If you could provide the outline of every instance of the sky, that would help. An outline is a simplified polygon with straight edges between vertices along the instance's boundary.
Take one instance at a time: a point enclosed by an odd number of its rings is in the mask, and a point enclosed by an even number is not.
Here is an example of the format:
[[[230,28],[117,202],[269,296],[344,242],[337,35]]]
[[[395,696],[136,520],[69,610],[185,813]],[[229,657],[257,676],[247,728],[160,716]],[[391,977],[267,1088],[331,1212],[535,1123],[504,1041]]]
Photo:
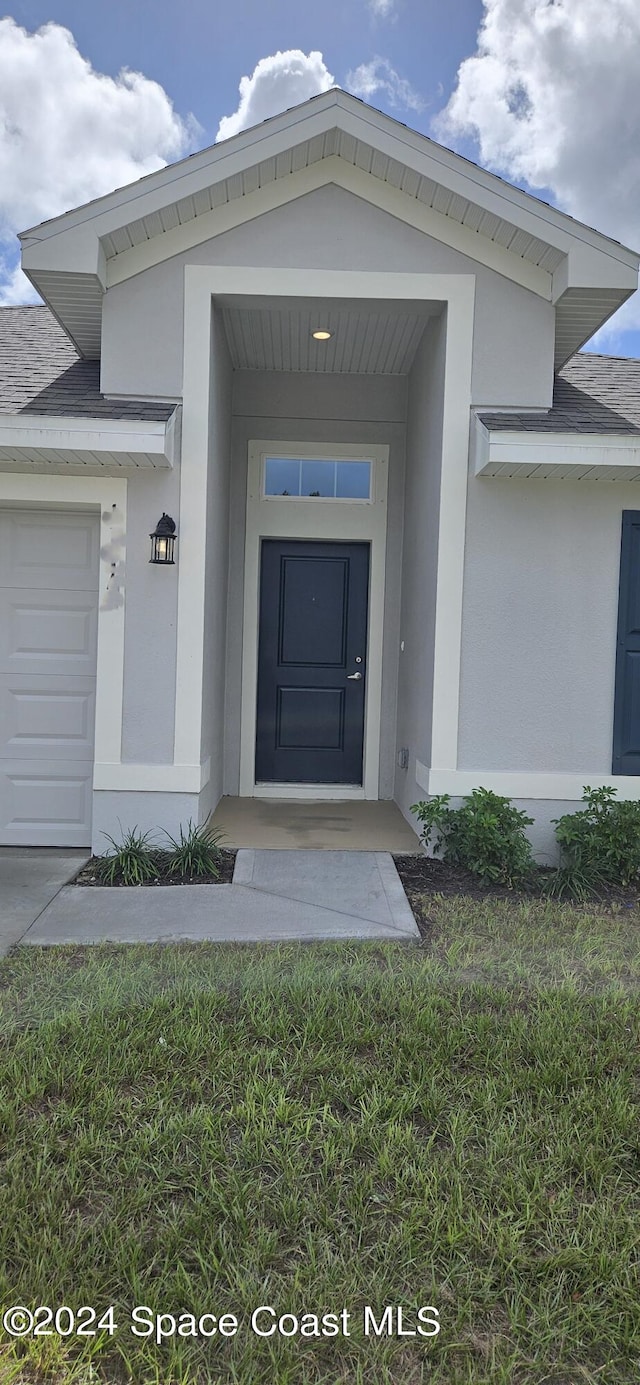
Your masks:
[[[610,236],[640,251],[640,5],[637,0],[422,0],[236,0],[231,6],[210,0],[16,0],[0,24],[0,305],[34,301],[34,293],[20,269],[16,232],[124,184],[337,84]],[[640,356],[640,294],[634,295],[589,344],[589,350]]]

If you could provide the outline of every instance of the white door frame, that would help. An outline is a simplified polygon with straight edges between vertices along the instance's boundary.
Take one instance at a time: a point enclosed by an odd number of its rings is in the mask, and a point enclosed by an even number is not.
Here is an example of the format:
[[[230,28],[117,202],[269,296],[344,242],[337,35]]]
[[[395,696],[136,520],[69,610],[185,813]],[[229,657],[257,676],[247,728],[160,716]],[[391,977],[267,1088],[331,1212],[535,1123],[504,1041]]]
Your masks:
[[[240,761],[240,796],[247,797],[308,798],[314,800],[379,799],[379,787],[383,625],[384,611],[389,447],[385,445],[319,444],[250,440],[248,448],[248,471],[245,552]],[[370,543],[370,558],[363,781],[362,786],[302,784],[260,784],[255,781],[255,748],[256,744],[260,558],[261,540],[269,537],[344,542],[364,541]],[[371,501],[304,499],[298,500],[264,496],[262,480],[266,455],[275,456],[338,460],[370,459],[373,465]]]

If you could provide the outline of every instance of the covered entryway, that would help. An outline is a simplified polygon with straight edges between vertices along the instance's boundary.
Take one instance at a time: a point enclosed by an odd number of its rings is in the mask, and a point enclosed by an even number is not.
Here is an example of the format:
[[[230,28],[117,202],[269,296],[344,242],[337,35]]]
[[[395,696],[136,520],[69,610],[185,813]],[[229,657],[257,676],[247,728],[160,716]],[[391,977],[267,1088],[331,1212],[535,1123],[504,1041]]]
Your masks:
[[[369,570],[369,544],[285,540],[262,541],[257,709],[256,781],[362,785]]]
[[[90,842],[95,706],[99,551],[99,524],[98,515],[57,511],[6,509],[0,512],[0,843],[4,845],[85,846]]]

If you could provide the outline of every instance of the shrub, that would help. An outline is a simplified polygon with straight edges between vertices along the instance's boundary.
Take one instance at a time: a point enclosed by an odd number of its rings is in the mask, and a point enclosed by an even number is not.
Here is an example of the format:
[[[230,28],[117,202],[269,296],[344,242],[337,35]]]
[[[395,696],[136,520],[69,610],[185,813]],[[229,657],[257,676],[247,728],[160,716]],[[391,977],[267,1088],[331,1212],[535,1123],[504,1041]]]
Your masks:
[[[186,832],[181,826],[178,839],[173,838],[169,833],[165,834],[173,849],[169,855],[167,865],[168,875],[197,876],[210,876],[217,878],[220,872],[219,866],[221,833],[214,833],[204,828],[198,828],[190,820]]]
[[[424,826],[423,835],[425,846],[429,846],[434,830],[439,834],[439,844],[446,862],[464,867],[490,882],[512,886],[523,883],[532,872],[534,865],[530,844],[524,830],[533,820],[512,804],[511,800],[480,787],[464,798],[462,806],[457,809],[450,808],[448,794],[434,796],[431,800],[413,805],[412,810]]]
[[[107,833],[103,833],[113,848],[113,852],[100,858],[96,865],[96,876],[106,884],[141,885],[146,881],[160,878],[156,851],[149,843],[149,833],[140,834],[137,828],[133,828],[124,834],[120,843]]]
[[[585,786],[581,800],[587,805],[583,810],[553,820],[560,849],[560,869],[550,881],[550,890],[557,896],[563,892],[580,899],[605,884],[624,886],[638,879],[640,872],[640,801],[616,801],[616,789],[609,787],[595,789]]]

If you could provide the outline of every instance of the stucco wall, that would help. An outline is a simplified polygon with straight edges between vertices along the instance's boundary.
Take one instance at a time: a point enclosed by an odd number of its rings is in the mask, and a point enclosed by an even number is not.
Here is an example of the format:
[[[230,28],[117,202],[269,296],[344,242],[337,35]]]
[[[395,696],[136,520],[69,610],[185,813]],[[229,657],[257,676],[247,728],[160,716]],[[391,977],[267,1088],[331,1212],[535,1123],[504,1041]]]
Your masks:
[[[218,311],[212,312],[209,459],[207,495],[207,552],[205,582],[205,617],[201,756],[203,761],[210,756],[211,766],[206,805],[214,808],[222,793],[223,770],[226,624],[227,608],[227,577],[229,557],[229,487],[230,481],[232,369],[223,326]]]
[[[125,631],[122,760],[136,763],[167,763],[173,760],[176,659],[177,593],[180,538],[176,544],[177,565],[170,568],[150,564],[150,534],[164,510],[179,521],[179,471],[158,471],[128,477],[127,483],[127,520],[125,588]]]
[[[551,401],[554,328],[554,306],[505,278],[335,185],[329,185],[169,260],[107,291],[103,305],[102,388],[105,393],[180,397],[182,390],[183,285],[185,264],[244,265],[355,270],[473,274],[477,275],[472,392],[474,405],[547,407]]]
[[[409,811],[410,805],[423,796],[415,781],[414,770],[416,759],[429,766],[432,711],[434,642],[443,403],[444,367],[446,339],[446,317],[444,313],[427,326],[409,378],[407,424],[406,473],[402,575],[402,603],[399,640],[405,647],[400,653],[398,687],[397,747],[408,747],[409,769],[395,768],[395,797],[408,819],[414,822]]]
[[[634,486],[603,482],[528,481],[473,478],[469,484],[464,592],[459,753],[460,769],[527,770],[585,773],[611,773],[614,678],[622,510],[638,506]]]
[[[108,847],[104,834],[108,834],[119,842],[127,831],[134,829],[144,832],[149,832],[154,840],[162,843],[164,832],[177,837],[181,827],[186,827],[189,821],[199,822],[199,799],[197,794],[165,792],[94,791],[92,801],[92,849],[95,854],[103,854]]]
[[[393,796],[397,666],[397,634],[399,622],[406,398],[406,380],[358,376],[313,376],[242,372],[234,375],[230,523],[231,534],[227,628],[227,676],[225,730],[225,794],[237,794],[239,782],[241,668],[247,461],[249,440],[258,438],[297,442],[386,444],[390,448],[382,691],[382,736],[379,792],[382,799]]]

